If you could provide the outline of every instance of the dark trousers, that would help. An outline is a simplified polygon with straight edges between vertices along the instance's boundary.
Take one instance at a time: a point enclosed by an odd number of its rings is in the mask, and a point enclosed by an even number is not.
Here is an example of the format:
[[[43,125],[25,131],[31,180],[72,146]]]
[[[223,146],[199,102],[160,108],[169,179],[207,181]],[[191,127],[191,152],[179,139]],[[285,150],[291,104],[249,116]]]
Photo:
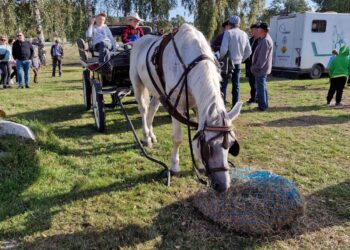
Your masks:
[[[255,76],[253,74],[249,74],[251,75],[248,75],[248,77],[250,88],[250,100],[248,101],[255,102],[256,100],[257,93],[256,90],[256,83]]]
[[[17,71],[16,66],[13,66],[12,68],[12,72],[10,76],[10,79],[13,79],[14,76],[16,80],[16,82],[18,82],[17,73]]]
[[[7,62],[2,62],[0,63],[1,77],[1,81],[0,85],[1,84],[4,86],[8,86],[10,83],[10,72],[9,63]]]
[[[327,97],[327,103],[330,103],[333,98],[333,97],[336,92],[336,102],[338,105],[341,101],[343,92],[347,79],[348,78],[344,76],[344,77],[331,78],[330,81],[330,86]]]
[[[59,76],[63,75],[62,74],[62,62],[61,57],[60,57],[54,56],[56,57],[52,57],[52,64],[53,62],[52,68],[53,66],[52,71],[52,76],[55,76],[56,72],[56,68],[58,65]]]

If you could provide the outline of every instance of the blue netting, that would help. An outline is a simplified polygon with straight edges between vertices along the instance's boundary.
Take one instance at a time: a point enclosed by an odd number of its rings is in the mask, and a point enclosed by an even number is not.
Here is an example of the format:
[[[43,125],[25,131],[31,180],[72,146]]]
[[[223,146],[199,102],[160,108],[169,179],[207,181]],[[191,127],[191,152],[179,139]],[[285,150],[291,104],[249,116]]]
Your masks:
[[[249,168],[235,168],[230,172],[232,180],[230,189],[224,194],[218,194],[212,191],[201,194],[195,201],[196,205],[202,213],[206,215],[212,219],[238,231],[253,233],[265,233],[273,231],[291,223],[303,214],[304,206],[304,201],[297,188],[293,182],[283,177],[267,171],[256,170]]]

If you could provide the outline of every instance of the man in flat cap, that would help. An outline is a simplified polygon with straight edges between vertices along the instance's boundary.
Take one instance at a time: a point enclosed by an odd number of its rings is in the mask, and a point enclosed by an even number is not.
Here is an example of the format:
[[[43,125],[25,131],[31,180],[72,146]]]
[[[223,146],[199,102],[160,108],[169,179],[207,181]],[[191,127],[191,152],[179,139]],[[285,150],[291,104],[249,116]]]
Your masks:
[[[255,78],[257,90],[258,104],[258,111],[266,111],[268,107],[268,97],[266,81],[267,81],[267,76],[271,73],[272,67],[273,43],[272,39],[268,33],[269,31],[269,26],[265,23],[260,23],[258,29],[258,35],[260,39],[253,56],[252,61],[251,71]]]
[[[232,28],[226,31],[225,31],[223,39],[220,50],[220,59],[224,58],[227,53],[234,66],[234,69],[232,77],[232,107],[237,103],[239,99],[240,83],[240,67],[241,63],[247,59],[251,54],[251,47],[249,43],[249,39],[247,34],[239,28],[240,26],[240,18],[237,16],[233,16],[229,18],[229,24]],[[226,93],[226,87],[225,90]]]
[[[256,88],[255,77],[251,72],[252,57],[253,57],[255,51],[259,41],[258,30],[258,24],[254,24],[250,26],[251,33],[251,37],[249,40],[250,46],[251,44],[252,53],[249,58],[245,61],[246,69],[245,67],[246,72],[246,76],[248,79],[250,87],[250,99],[246,102],[249,104],[255,103],[256,101],[256,95],[257,97]]]

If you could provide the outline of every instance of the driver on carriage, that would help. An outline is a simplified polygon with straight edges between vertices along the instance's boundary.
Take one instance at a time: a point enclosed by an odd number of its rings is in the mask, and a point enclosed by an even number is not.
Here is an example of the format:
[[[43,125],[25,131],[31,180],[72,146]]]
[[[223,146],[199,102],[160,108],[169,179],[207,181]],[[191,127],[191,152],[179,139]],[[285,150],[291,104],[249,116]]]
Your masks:
[[[140,22],[144,21],[141,19],[137,13],[132,13],[134,14],[130,14],[127,18],[127,25],[124,29],[122,35],[122,41],[124,44],[131,43],[137,40],[143,36],[144,36],[144,31],[142,27],[139,27]]]
[[[108,27],[105,23],[106,19],[106,14],[102,12],[95,17],[90,20],[90,25],[86,33],[86,37],[90,38],[92,42],[92,50],[99,52],[99,57],[98,64],[89,65],[89,69],[93,70],[97,68],[104,63],[109,60],[110,55],[110,51],[117,51],[117,43]]]

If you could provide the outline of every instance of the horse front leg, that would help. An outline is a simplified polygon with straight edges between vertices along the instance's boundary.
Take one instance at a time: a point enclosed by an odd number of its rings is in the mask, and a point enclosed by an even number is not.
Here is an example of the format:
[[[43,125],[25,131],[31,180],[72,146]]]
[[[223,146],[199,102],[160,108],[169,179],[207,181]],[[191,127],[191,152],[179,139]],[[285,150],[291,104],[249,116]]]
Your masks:
[[[160,102],[158,98],[154,96],[153,96],[150,102],[150,104],[148,110],[147,120],[147,124],[149,131],[149,137],[151,138],[151,142],[153,143],[157,143],[157,140],[155,135],[153,131],[153,122],[155,114],[157,111],[160,105]]]
[[[182,142],[182,134],[181,123],[175,119],[173,118],[172,117],[173,133],[173,147],[171,157],[171,164],[172,162],[171,172],[176,175],[180,172],[179,159],[179,148]]]

